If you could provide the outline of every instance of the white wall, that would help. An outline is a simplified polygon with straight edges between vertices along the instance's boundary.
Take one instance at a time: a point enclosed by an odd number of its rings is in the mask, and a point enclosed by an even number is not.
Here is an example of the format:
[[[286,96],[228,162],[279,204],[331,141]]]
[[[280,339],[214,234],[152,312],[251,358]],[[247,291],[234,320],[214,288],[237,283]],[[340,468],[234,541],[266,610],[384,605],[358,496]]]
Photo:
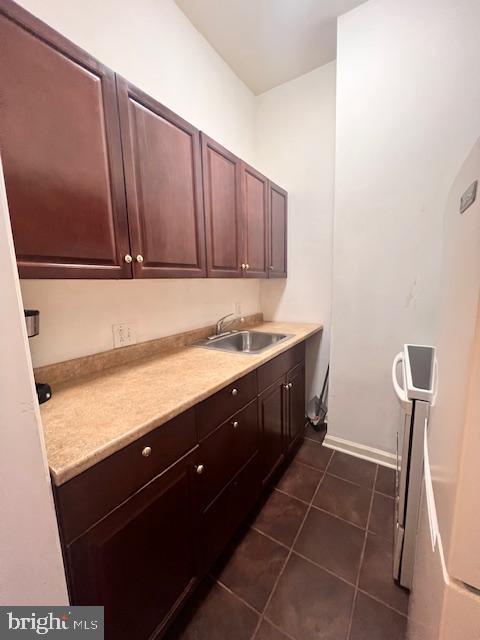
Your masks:
[[[443,216],[446,196],[458,168],[480,132],[480,42],[478,38],[480,3],[476,0],[371,0],[339,19],[337,66],[337,122],[332,339],[329,434],[389,451],[394,451],[398,411],[391,387],[390,372],[392,359],[405,342],[434,343],[436,335],[436,310]]]
[[[333,209],[334,158],[335,148],[335,63],[332,62],[258,96],[257,129],[258,167],[289,191],[288,244],[288,280],[261,281],[261,306],[267,319],[321,322],[325,327],[322,338],[311,342],[308,352],[307,369],[310,375],[307,381],[307,397],[320,392],[329,355]]]
[[[114,347],[112,325],[126,322],[134,324],[137,342],[173,334],[212,324],[222,316],[235,311],[235,302],[241,303],[243,315],[259,312],[259,290],[258,281],[245,280],[184,279],[176,280],[61,281],[33,280],[22,280],[22,290],[25,307],[41,309],[40,334],[29,341],[35,367],[108,350]]]
[[[19,285],[2,173],[0,164],[0,286],[2,301],[2,319],[0,335],[0,351],[2,359],[0,374],[0,509],[1,516],[0,537],[0,605],[60,605],[68,603],[62,558],[38,407],[35,397],[34,383],[22,309]]]
[[[141,0],[117,3],[113,0],[64,2],[60,0],[19,0],[24,7],[134,83],[249,162],[255,164],[255,97],[196,30],[172,0]],[[241,302],[244,314],[259,311],[259,281],[152,281],[147,282],[37,281],[21,281],[25,306],[41,309],[41,334],[32,341],[33,360],[36,366],[112,348],[112,324],[127,321],[136,321],[138,340],[148,339],[207,324],[232,311],[236,302]]]

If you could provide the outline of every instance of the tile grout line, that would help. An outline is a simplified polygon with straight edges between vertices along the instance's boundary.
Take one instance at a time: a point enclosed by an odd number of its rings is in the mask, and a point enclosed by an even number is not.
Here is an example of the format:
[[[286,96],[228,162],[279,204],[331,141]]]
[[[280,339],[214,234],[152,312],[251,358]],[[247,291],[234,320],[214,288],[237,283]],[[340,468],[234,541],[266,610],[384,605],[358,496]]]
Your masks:
[[[343,481],[349,484],[365,489],[374,491],[374,484],[373,487],[367,487],[363,484],[360,484],[347,478],[338,475],[331,472],[328,473],[329,476]],[[371,464],[375,464],[377,463],[373,463]]]
[[[309,469],[314,470],[323,475],[320,480],[322,483],[325,478],[325,475],[342,481],[346,483],[365,490],[370,491],[374,490],[370,487],[367,487],[340,476],[328,472],[324,469],[314,468],[316,467],[311,467],[300,462],[295,462]],[[272,491],[277,491],[292,498],[301,502],[306,505],[309,505],[309,502],[282,489],[275,487]],[[393,500],[394,498],[380,492],[375,491],[373,492]]]
[[[340,476],[329,471],[328,474],[330,476],[361,488],[365,488],[369,489],[369,487],[365,487],[365,485],[360,484],[350,479]],[[293,459],[292,463],[298,464],[309,469],[314,470],[321,473],[325,473],[325,470],[308,464],[304,462],[299,460]],[[375,492],[380,494],[393,499],[393,496],[377,491]],[[370,463],[368,464],[373,464],[378,467],[378,464],[370,461],[364,461]],[[345,455],[350,455],[349,453]],[[329,462],[327,466],[331,463]],[[373,488],[374,492],[376,490]]]
[[[358,587],[357,591],[362,594],[370,598],[379,604],[383,605],[385,607],[406,618],[408,618],[408,613],[403,612],[389,604],[380,599],[379,597],[372,594],[359,587]]]
[[[340,581],[351,587],[355,588],[355,583],[349,581],[345,578],[337,574],[331,570],[308,557],[302,554],[295,550],[292,550],[292,554],[302,559],[303,560],[335,578]]]
[[[294,458],[291,462],[291,464],[298,464],[309,469],[319,472],[323,473],[324,470],[318,467],[319,466],[314,466],[310,464],[301,461]],[[320,447],[323,445],[319,445]]]
[[[274,583],[259,620],[251,638],[251,640],[255,640],[262,622],[265,618],[265,614],[272,599],[279,582],[284,572],[290,558],[293,552],[293,548],[302,530],[309,513],[310,513],[310,508],[317,493],[330,464],[334,454],[333,450],[330,458],[313,494],[307,510],[298,529],[286,558],[277,578]]]
[[[314,504],[310,505],[314,509],[341,521],[354,527],[362,531],[366,531],[366,527],[363,527],[344,518],[325,509]]]
[[[232,596],[243,604],[252,611],[258,615],[262,615],[262,612],[257,609],[240,596],[232,591],[232,589],[222,582],[219,578],[215,578],[209,574],[209,577]]]
[[[284,490],[276,487],[275,486],[269,495],[269,498],[275,491],[283,494],[294,500],[302,503],[308,506],[309,502],[307,501],[297,497],[292,494],[290,494]],[[323,478],[324,470],[319,470],[319,471]]]
[[[281,489],[275,488],[274,491],[277,491],[282,494],[299,501],[300,502],[308,507],[310,503],[300,498],[296,497],[289,493]],[[321,471],[319,472],[322,474],[320,480],[319,478],[319,482],[321,482],[323,478],[325,472]]]
[[[250,525],[250,529],[272,541],[276,543],[285,549],[290,550],[289,546],[270,535],[253,526],[254,525]]]
[[[265,620],[281,634],[290,640],[296,640],[294,637],[287,632],[272,621],[267,616],[263,616],[263,620]],[[252,639],[253,640],[253,636]]]
[[[370,521],[373,505],[373,503],[378,472],[378,463],[375,469],[375,474],[370,501],[369,511],[366,524],[364,540],[358,569],[356,578],[354,595],[353,597],[346,637],[346,640],[350,640],[351,631],[353,622],[353,618],[357,599],[359,581],[364,559]]]
[[[390,495],[380,491],[375,490],[375,494],[376,493],[382,496],[390,499],[393,500],[395,499],[394,496]]]

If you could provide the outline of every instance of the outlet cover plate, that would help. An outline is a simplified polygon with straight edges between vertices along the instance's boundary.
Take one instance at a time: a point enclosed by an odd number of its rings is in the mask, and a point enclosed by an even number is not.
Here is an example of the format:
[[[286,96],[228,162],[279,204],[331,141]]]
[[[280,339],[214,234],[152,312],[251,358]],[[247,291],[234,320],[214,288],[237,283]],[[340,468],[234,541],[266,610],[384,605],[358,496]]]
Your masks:
[[[136,334],[136,330],[135,323],[122,323],[118,324],[112,325],[113,335],[113,344],[114,348],[118,348],[123,347],[137,343]]]

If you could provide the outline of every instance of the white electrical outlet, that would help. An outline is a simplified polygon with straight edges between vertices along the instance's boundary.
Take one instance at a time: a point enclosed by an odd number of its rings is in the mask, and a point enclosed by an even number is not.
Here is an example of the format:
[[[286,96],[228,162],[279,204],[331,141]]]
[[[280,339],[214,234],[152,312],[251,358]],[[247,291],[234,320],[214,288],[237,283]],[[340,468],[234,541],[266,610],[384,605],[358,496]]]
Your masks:
[[[237,317],[241,317],[242,315],[242,305],[240,302],[236,302],[234,306],[234,312]]]
[[[113,344],[114,348],[124,347],[136,343],[136,328],[134,323],[123,323],[121,324],[112,325],[113,333]]]

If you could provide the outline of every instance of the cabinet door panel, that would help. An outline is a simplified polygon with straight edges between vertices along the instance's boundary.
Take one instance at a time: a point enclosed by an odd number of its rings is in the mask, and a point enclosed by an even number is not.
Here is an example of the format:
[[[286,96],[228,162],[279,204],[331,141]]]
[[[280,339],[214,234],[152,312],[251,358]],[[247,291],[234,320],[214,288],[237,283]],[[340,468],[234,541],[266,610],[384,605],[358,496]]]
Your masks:
[[[269,247],[269,277],[287,277],[287,192],[271,182],[269,184]]]
[[[288,373],[287,379],[287,383],[289,387],[288,396],[288,438],[290,444],[303,434],[305,426],[305,364],[301,363]]]
[[[258,498],[262,488],[260,462],[258,452],[249,461],[235,477],[221,494],[214,501],[200,518],[201,525],[200,531],[201,557],[200,561],[202,570],[207,571],[219,555],[229,543],[235,531],[246,517]]]
[[[70,565],[71,592],[73,603],[77,605],[97,604],[105,606],[106,637],[115,640],[148,639],[159,625],[164,625],[196,583],[197,567],[194,549],[194,528],[192,504],[194,453],[182,459],[117,508],[80,538],[67,548],[67,555]]]
[[[259,397],[259,403],[260,421],[262,432],[262,443],[261,447],[262,457],[262,472],[263,482],[266,483],[274,471],[283,459],[284,455],[284,435],[285,413],[285,402],[284,398],[285,390],[285,377],[278,380]]]
[[[81,50],[16,5],[4,2],[0,11],[0,73],[2,89],[0,135],[0,144],[16,253],[21,277],[60,278],[112,278],[131,277],[131,267],[122,260],[129,251],[123,172],[114,74]]]
[[[198,457],[201,464],[205,466],[205,472],[198,478],[197,486],[201,510],[205,510],[213,499],[219,494],[238,471],[253,455],[259,449],[260,441],[258,423],[258,416],[257,401],[255,400],[235,414],[200,443]]]
[[[243,262],[242,249],[241,182],[241,161],[220,145],[202,133],[202,151],[206,228],[207,268],[209,277],[242,277],[241,264]]]
[[[205,259],[205,244],[199,131],[159,103],[117,76],[117,88],[119,100],[132,251],[134,258],[134,272],[136,277],[202,277],[206,276]],[[140,254],[144,262],[135,261],[135,257]]]
[[[267,277],[267,233],[268,217],[267,213],[268,195],[268,180],[261,174],[244,163],[242,173],[243,204],[244,226],[244,259],[247,267],[243,274],[247,277]]]

